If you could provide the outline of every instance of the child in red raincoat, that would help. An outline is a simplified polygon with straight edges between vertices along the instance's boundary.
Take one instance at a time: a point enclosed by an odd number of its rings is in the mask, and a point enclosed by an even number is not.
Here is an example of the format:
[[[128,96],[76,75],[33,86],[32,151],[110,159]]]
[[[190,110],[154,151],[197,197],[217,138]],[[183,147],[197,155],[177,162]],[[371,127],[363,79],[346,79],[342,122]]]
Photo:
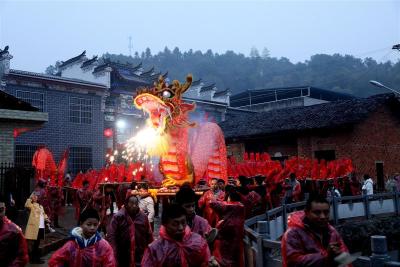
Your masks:
[[[115,267],[116,265],[112,248],[106,240],[101,238],[100,234],[97,231],[99,223],[99,216],[96,210],[89,208],[82,212],[79,219],[80,227],[77,227],[72,230],[70,240],[61,248],[52,255],[48,263],[48,267],[59,267],[63,266],[76,267],[84,267],[88,266],[95,267]]]
[[[162,225],[160,229],[160,238],[157,240],[151,243],[145,252],[141,264],[142,267],[173,267],[177,266],[186,267],[204,267],[209,266],[210,252],[206,241],[198,234],[191,232],[190,228],[186,225],[186,214],[184,209],[178,204],[172,204],[164,208],[162,216]]]

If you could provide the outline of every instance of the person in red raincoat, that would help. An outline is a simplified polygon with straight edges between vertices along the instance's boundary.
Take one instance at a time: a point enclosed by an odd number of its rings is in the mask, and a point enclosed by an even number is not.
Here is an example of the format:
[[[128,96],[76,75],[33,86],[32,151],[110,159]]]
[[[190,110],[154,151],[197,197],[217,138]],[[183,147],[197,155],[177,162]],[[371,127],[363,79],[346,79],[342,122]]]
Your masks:
[[[218,183],[218,179],[214,178],[212,178],[210,182],[210,184],[211,190],[205,192],[199,200],[198,202],[199,208],[203,210],[203,216],[209,223],[211,227],[215,227],[216,223],[218,222],[218,218],[214,211],[211,209],[209,204],[213,201],[218,200],[223,201],[225,196],[225,193],[219,189]]]
[[[100,234],[97,231],[99,223],[99,216],[96,210],[88,208],[79,216],[80,227],[77,227],[72,230],[70,240],[61,248],[52,255],[48,263],[48,267],[61,267],[65,266],[72,267],[84,267],[88,266],[95,267],[115,267],[116,265],[112,248],[106,240],[101,238]]]
[[[340,235],[334,227],[329,224],[329,216],[330,212],[329,202],[321,196],[317,195],[311,195],[307,201],[305,210],[292,213],[288,218],[288,229],[283,236],[281,244],[282,248],[283,267],[318,266],[330,267],[340,265],[335,261],[335,257],[340,255],[349,258],[348,250]]]
[[[105,233],[106,233],[107,221],[107,213],[106,215],[107,209],[111,208],[111,200],[110,196],[105,194],[105,189],[100,185],[96,192],[92,195],[92,199],[90,205],[99,213],[100,219],[100,224],[99,228]]]
[[[350,184],[351,192],[353,196],[361,195],[361,184],[358,180],[355,175],[352,175],[351,178]]]
[[[244,204],[240,203],[241,196],[236,190],[232,189],[229,193],[227,201],[217,201],[211,202],[210,207],[218,214],[221,219],[218,223],[216,227],[218,230],[218,234],[214,244],[213,255],[221,267],[244,267],[244,253],[243,244],[244,232],[245,210]]]
[[[137,196],[131,195],[126,198],[124,207],[117,212],[112,218],[107,231],[107,238],[113,249],[117,264],[120,267],[132,267],[139,266],[145,250],[153,240],[152,231],[147,216],[139,208],[139,201]]]
[[[4,199],[0,198],[0,266],[19,267],[24,267],[29,261],[27,243],[21,230],[17,225],[12,222],[5,216],[6,208]]]
[[[191,232],[186,223],[186,212],[179,204],[171,204],[164,207],[162,217],[162,225],[159,232],[160,234],[160,238],[151,243],[145,253],[141,263],[141,267],[202,267],[209,266],[210,253],[206,240],[196,233]]]
[[[93,194],[89,187],[90,185],[89,181],[86,180],[82,182],[83,187],[77,190],[76,195],[76,204],[75,202],[76,210],[76,217],[78,218],[80,213],[81,213],[87,208],[91,207],[91,201]]]
[[[212,229],[207,220],[195,214],[195,210],[196,200],[196,195],[194,191],[189,187],[181,187],[179,191],[176,194],[175,198],[177,203],[185,209],[186,213],[187,224],[190,228],[192,232],[196,233],[207,239],[208,238],[208,234]]]
[[[64,212],[63,207],[64,196],[61,188],[60,187],[52,186],[48,186],[46,191],[48,200],[49,200],[49,206],[50,212],[48,215],[50,220],[54,225],[54,227],[60,228],[59,222],[58,219],[61,214],[62,216],[63,210]]]

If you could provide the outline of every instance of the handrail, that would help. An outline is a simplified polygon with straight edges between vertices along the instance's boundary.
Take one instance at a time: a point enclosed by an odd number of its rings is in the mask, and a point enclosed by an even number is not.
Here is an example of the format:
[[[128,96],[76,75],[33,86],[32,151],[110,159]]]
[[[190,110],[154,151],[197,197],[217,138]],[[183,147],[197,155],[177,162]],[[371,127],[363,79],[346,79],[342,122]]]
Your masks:
[[[305,206],[306,201],[287,204],[283,205],[267,211],[263,214],[255,216],[246,220],[244,227],[245,237],[247,249],[250,249],[256,252],[256,264],[250,266],[264,266],[265,259],[272,257],[270,254],[271,250],[280,249],[281,241],[274,239],[279,237],[286,230],[287,222],[286,218],[288,213],[297,208]],[[333,224],[337,224],[341,219],[348,219],[362,216],[368,219],[373,215],[387,213],[391,213],[400,214],[400,192],[389,192],[385,193],[378,193],[373,195],[334,197],[330,199],[332,214],[331,212]],[[279,260],[274,259],[274,261],[279,262]],[[262,255],[257,254],[261,253]]]

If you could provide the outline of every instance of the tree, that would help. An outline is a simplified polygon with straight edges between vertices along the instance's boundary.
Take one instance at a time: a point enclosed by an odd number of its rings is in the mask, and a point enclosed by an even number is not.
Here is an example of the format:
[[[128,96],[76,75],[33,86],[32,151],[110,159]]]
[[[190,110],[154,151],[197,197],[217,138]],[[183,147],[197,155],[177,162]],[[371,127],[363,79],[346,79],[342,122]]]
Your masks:
[[[56,61],[55,65],[54,66],[52,65],[48,66],[45,71],[45,74],[52,75],[56,75],[58,71],[58,69],[61,64],[61,62],[60,61]]]
[[[270,50],[269,52],[268,48],[264,47],[263,51],[262,52],[262,58],[265,59],[269,58],[270,56]]]
[[[250,57],[253,58],[258,58],[260,57],[258,49],[256,47],[252,47],[250,53]]]
[[[307,61],[294,64],[289,59],[284,57],[278,58],[269,56],[265,47],[261,57],[254,46],[249,56],[231,51],[217,54],[209,50],[204,53],[198,50],[180,51],[177,47],[172,50],[166,48],[153,56],[150,50],[136,53],[134,59],[124,55],[104,54],[102,58],[108,58],[112,61],[128,62],[136,64],[142,61],[144,70],[154,66],[157,72],[168,72],[168,76],[172,79],[178,79],[183,81],[188,73],[192,73],[195,80],[201,78],[206,84],[215,82],[218,89],[230,87],[233,95],[248,89],[261,88],[300,86],[308,85],[338,92],[349,93],[364,97],[369,95],[383,92],[382,90],[369,85],[368,80],[377,80],[395,87],[400,83],[400,62],[394,63],[389,62],[379,63],[370,58],[363,59],[348,55],[333,54],[335,55],[318,54],[314,55]],[[55,74],[60,62],[48,67],[48,73]]]
[[[164,52],[165,56],[169,56],[171,54],[171,50],[166,46],[165,45]]]
[[[182,56],[182,55],[178,47],[175,47],[173,51],[172,52],[173,56],[174,54],[175,59],[179,60]]]
[[[145,57],[146,59],[150,59],[152,56],[150,48],[147,47],[145,51]]]

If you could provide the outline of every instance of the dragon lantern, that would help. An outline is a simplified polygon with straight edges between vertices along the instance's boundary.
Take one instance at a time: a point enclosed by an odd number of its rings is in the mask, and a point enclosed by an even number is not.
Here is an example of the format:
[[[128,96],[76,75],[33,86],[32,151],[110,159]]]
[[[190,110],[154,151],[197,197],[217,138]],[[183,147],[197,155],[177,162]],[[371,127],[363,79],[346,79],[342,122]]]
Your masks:
[[[145,112],[149,115],[148,124],[154,129],[165,139],[167,144],[166,148],[159,153],[160,159],[159,164],[160,170],[164,177],[163,186],[179,186],[186,182],[192,183],[196,182],[200,179],[219,178],[227,180],[227,167],[226,148],[223,134],[219,126],[215,123],[208,122],[202,123],[189,122],[189,112],[195,111],[196,103],[187,103],[183,102],[182,97],[185,91],[191,86],[192,76],[188,75],[185,83],[182,84],[175,79],[170,85],[161,76],[152,88],[140,88],[134,100],[135,106]]]

